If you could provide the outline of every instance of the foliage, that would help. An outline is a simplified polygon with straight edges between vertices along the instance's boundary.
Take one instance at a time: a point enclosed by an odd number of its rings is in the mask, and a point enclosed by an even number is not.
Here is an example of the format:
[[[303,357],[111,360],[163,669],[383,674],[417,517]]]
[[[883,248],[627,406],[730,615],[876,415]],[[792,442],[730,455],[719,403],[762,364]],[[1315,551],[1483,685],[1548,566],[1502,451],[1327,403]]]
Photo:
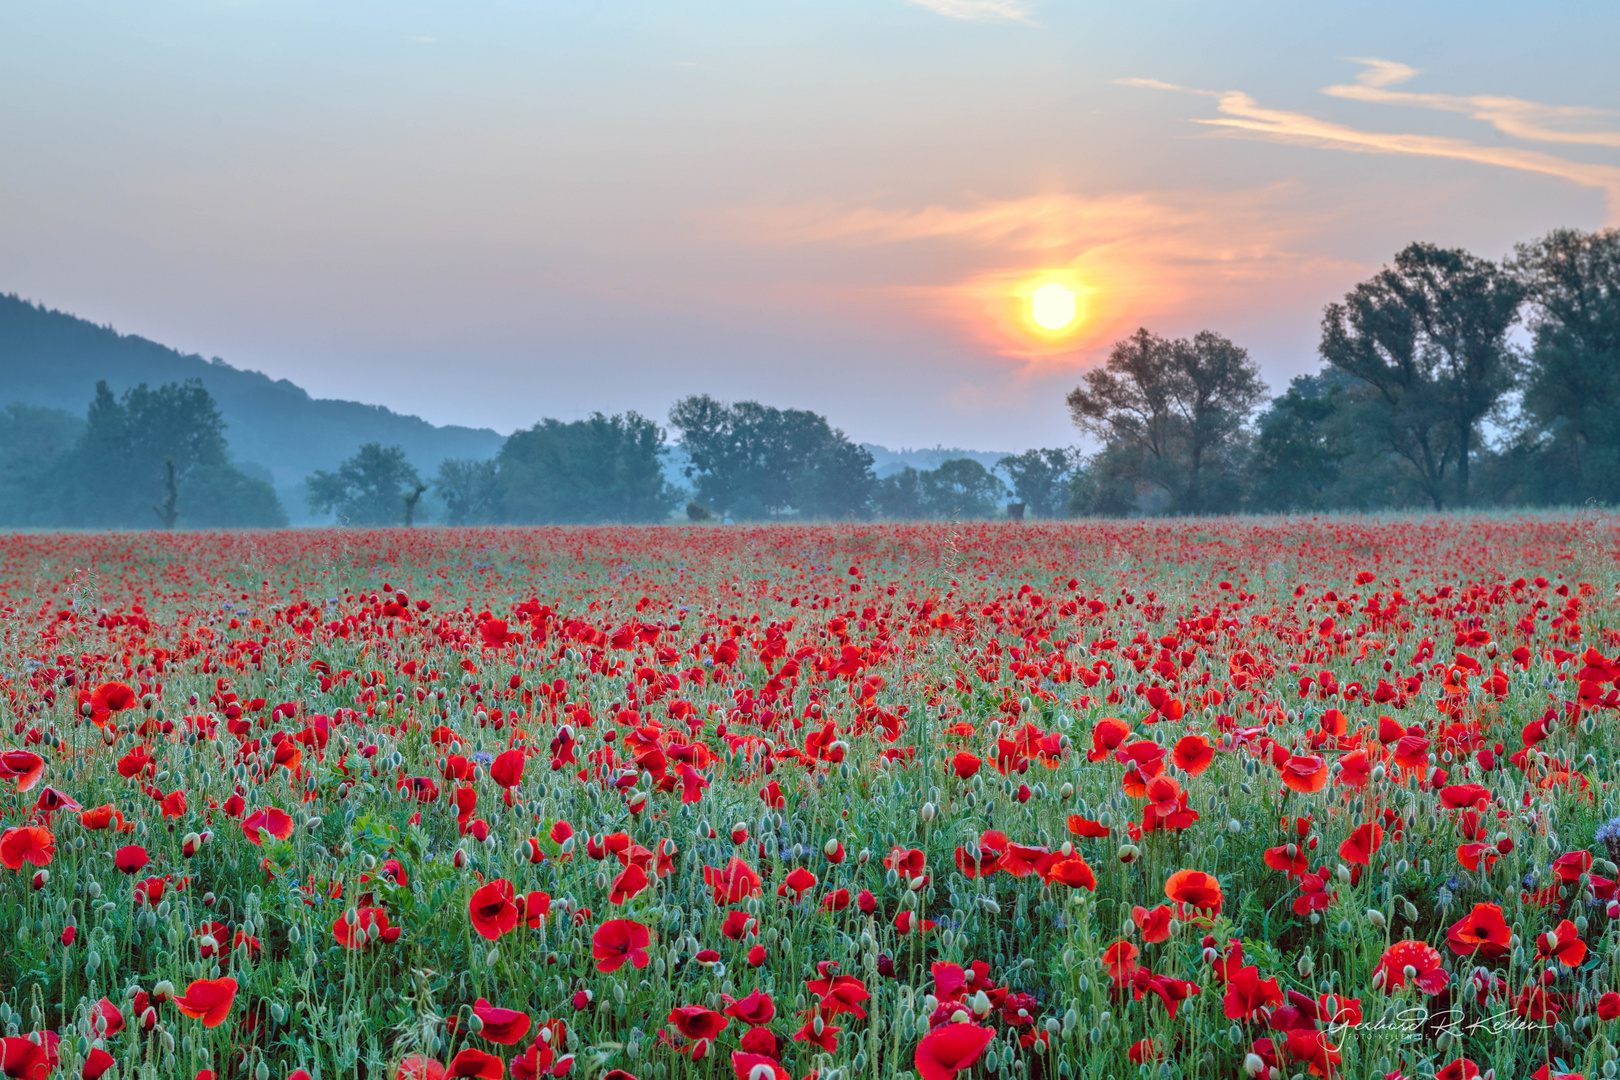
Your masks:
[[[1025,505],[1027,515],[1040,518],[1055,518],[1067,516],[1071,488],[1077,465],[1075,451],[1061,448],[1030,449],[1021,454],[1005,456],[997,462],[996,469],[1006,474],[1011,481],[1014,496]]]
[[[39,487],[32,493],[33,522],[96,528],[150,528],[181,523],[211,527],[272,527],[286,524],[285,515],[270,485],[237,469],[229,460],[223,419],[203,384],[193,380],[150,388],[142,383],[115,396],[105,382],[98,383],[79,437],[71,449],[36,464]]]
[[[597,412],[586,420],[570,422],[548,419],[510,437],[497,455],[493,494],[502,521],[523,524],[545,524],[665,521],[678,501],[678,493],[665,482],[660,462],[665,434],[657,424],[633,412],[609,417]]]
[[[1324,361],[1361,382],[1377,445],[1405,460],[1435,510],[1453,500],[1467,506],[1470,495],[1470,467],[1479,425],[1515,382],[1516,366],[1507,338],[1525,294],[1524,286],[1504,268],[1460,250],[1415,243],[1397,254],[1394,263],[1325,310],[1320,351]]]
[[[1265,393],[1258,369],[1245,350],[1209,330],[1188,339],[1168,340],[1141,328],[1130,337],[1115,344],[1104,366],[1091,370],[1067,399],[1076,425],[1105,442],[1105,450],[1094,463],[1108,492],[1100,498],[1110,512],[1122,512],[1157,490],[1172,513],[1208,513],[1236,503],[1244,451],[1244,428]]]
[[[50,524],[53,508],[49,499],[53,468],[79,441],[85,429],[84,420],[62,410],[34,407],[13,403],[0,411],[0,527],[21,527]]]
[[[343,462],[335,472],[318,470],[305,482],[309,507],[316,513],[335,513],[340,524],[362,526],[398,525],[404,522],[408,499],[420,489],[421,481],[415,469],[409,463],[401,447],[367,443],[351,458]]]
[[[1620,228],[1589,234],[1561,229],[1532,244],[1520,246],[1515,264],[1529,294],[1532,341],[1522,403],[1523,445],[1533,453],[1535,478],[1526,500],[1543,504],[1578,504],[1592,498],[1609,505],[1620,499]]]
[[[444,459],[431,485],[446,507],[446,523],[453,526],[490,524],[498,520],[500,513],[500,494],[498,484],[498,466],[496,460]]]
[[[823,417],[805,410],[783,410],[749,401],[727,404],[704,394],[683,398],[672,407],[669,419],[690,459],[684,474],[694,481],[697,499],[714,511],[743,521],[793,515],[803,518],[852,518],[866,515],[874,485],[871,454],[845,437]]]
[[[8,814],[0,835],[0,1010],[7,1070],[35,1079],[84,1076],[367,1077],[426,1075],[732,1080],[792,1077],[1100,1080],[1139,1075],[1533,1076],[1539,1068],[1601,1076],[1620,1035],[1616,992],[1620,626],[1615,518],[1571,516],[991,525],[289,532],[237,538],[178,533],[0,537],[0,672],[15,741],[0,757]]]
[[[873,502],[880,514],[894,520],[985,519],[1002,516],[998,500],[1006,495],[1006,488],[991,472],[972,459],[958,458],[947,460],[932,470],[917,470],[909,466],[877,482]]]

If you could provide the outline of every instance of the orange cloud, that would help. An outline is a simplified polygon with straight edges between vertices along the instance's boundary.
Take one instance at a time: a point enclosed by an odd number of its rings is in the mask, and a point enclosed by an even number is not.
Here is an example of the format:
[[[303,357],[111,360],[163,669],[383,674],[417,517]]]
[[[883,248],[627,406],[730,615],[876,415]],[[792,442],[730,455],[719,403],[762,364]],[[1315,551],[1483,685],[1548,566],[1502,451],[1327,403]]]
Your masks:
[[[788,247],[819,245],[850,248],[909,247],[927,264],[933,252],[949,252],[948,263],[966,269],[946,283],[879,286],[870,292],[891,310],[898,297],[920,318],[953,324],[996,353],[1023,360],[1031,371],[1088,363],[1114,341],[1143,324],[1215,325],[1252,299],[1256,288],[1273,287],[1277,294],[1303,295],[1362,271],[1362,266],[1301,249],[1328,221],[1328,214],[1294,211],[1295,187],[1277,185],[1254,191],[1226,193],[1200,191],[1114,194],[1090,197],[1062,193],[962,206],[937,205],[915,209],[851,208],[828,203],[743,210],[732,215],[732,229],[755,242]],[[1076,293],[1078,316],[1073,326],[1056,333],[1041,330],[1030,318],[1029,297],[1038,286],[1057,281]]]
[[[1122,85],[1177,91],[1215,99],[1221,118],[1194,121],[1226,133],[1333,150],[1431,157],[1465,161],[1550,176],[1604,192],[1611,223],[1620,222],[1620,166],[1575,161],[1538,150],[1501,146],[1484,146],[1460,138],[1364,130],[1295,112],[1266,108],[1245,92],[1198,90],[1149,78],[1120,79]],[[1594,110],[1545,106],[1510,98],[1462,98],[1408,93],[1386,89],[1417,75],[1416,69],[1382,60],[1372,61],[1355,86],[1329,87],[1326,92],[1335,96],[1370,102],[1409,105],[1465,113],[1490,122],[1506,134],[1543,141],[1580,142],[1601,146],[1618,145],[1616,133],[1558,131],[1546,125],[1603,115]]]

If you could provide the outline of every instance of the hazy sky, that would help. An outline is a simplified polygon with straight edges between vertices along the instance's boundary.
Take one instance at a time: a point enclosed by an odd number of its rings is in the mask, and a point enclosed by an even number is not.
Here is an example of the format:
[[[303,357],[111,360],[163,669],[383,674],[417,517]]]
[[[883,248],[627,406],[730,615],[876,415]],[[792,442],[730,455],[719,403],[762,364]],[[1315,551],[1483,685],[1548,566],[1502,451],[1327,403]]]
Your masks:
[[[1620,219],[1620,6],[1612,3],[1082,3],[1075,0],[842,0],[738,2],[99,2],[6,0],[0,21],[0,288],[181,348],[292,379],[316,394],[373,401],[435,420],[513,429],[541,418],[634,409],[663,421],[673,398],[696,391],[820,410],[858,441],[1013,450],[1073,441],[1062,397],[1081,371],[1138,324],[1174,336],[1214,328],[1249,348],[1274,386],[1314,368],[1320,310],[1416,238],[1496,256],[1557,225],[1592,229]],[[1043,338],[1027,320],[1029,290],[1055,280],[1080,296],[1076,328]]]

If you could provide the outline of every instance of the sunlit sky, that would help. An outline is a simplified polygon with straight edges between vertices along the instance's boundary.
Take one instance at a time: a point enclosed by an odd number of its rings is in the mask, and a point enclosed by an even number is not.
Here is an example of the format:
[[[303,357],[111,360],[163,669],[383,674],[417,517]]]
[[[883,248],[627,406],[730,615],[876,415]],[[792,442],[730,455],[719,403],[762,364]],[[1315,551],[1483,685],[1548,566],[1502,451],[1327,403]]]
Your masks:
[[[0,4],[0,288],[123,330],[298,382],[315,394],[376,402],[437,421],[514,429],[540,419],[633,409],[663,421],[674,398],[694,392],[819,410],[858,441],[1013,450],[1075,441],[1062,398],[1082,371],[1139,324],[1172,336],[1213,328],[1249,348],[1275,389],[1313,369],[1321,309],[1416,238],[1497,256],[1551,228],[1620,222],[1620,4],[1079,3],[1074,0],[844,0],[736,2],[78,2]],[[1030,294],[1054,282],[1075,294],[1076,321],[1055,333],[1032,321]]]

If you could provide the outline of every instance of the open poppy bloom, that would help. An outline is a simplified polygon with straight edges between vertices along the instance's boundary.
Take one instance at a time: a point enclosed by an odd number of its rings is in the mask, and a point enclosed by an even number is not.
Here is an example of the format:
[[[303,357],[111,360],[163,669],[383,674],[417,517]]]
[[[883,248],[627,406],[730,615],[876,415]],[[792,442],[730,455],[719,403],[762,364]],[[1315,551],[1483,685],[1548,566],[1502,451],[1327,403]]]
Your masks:
[[[1281,775],[1284,785],[1294,791],[1301,793],[1312,793],[1322,790],[1326,785],[1329,777],[1325,761],[1318,755],[1291,755],[1281,766]]]
[[[485,938],[493,941],[516,927],[519,916],[518,908],[514,902],[513,887],[509,880],[497,879],[482,886],[472,894],[468,906],[469,916],[475,931]]]
[[[237,981],[232,978],[227,977],[214,980],[197,980],[190,983],[184,995],[175,996],[174,1003],[185,1015],[202,1021],[205,1027],[216,1027],[226,1019],[232,1006],[237,988]]]
[[[1374,973],[1375,984],[1381,985],[1386,993],[1392,993],[1410,983],[1426,994],[1432,996],[1445,988],[1450,977],[1441,965],[1441,954],[1423,942],[1411,939],[1405,939],[1388,946]]]
[[[923,1080],[951,1080],[977,1062],[994,1036],[994,1030],[971,1023],[948,1023],[933,1029],[919,1041],[914,1053],[914,1064]]]
[[[115,854],[114,863],[117,869],[126,874],[134,874],[150,863],[150,858],[146,850],[141,845],[126,845],[118,850]]]
[[[26,750],[8,750],[0,753],[0,778],[15,779],[17,793],[23,793],[29,791],[38,783],[43,774],[44,766],[44,759],[38,755]]]
[[[1223,901],[1223,895],[1217,878],[1202,871],[1183,869],[1172,874],[1165,884],[1165,896],[1179,905],[1206,912],[1212,915],[1219,914]]]
[[[1500,906],[1493,903],[1477,903],[1467,916],[1450,927],[1447,933],[1447,944],[1458,955],[1478,955],[1486,959],[1492,959],[1508,954],[1512,931],[1506,923]]]
[[[677,1027],[686,1038],[692,1040],[712,1040],[730,1024],[729,1018],[719,1013],[701,1006],[679,1006],[671,1010],[666,1019]]]
[[[598,970],[605,973],[617,970],[628,961],[635,969],[645,968],[651,960],[646,950],[650,942],[650,933],[647,927],[631,920],[619,919],[603,922],[592,935],[592,954]]]
[[[1381,845],[1383,837],[1383,828],[1371,822],[1359,825],[1339,847],[1340,857],[1347,863],[1359,865],[1368,865],[1371,856],[1377,852]]]
[[[274,807],[267,807],[255,811],[244,818],[241,824],[242,831],[247,839],[256,845],[261,844],[261,830],[268,833],[276,839],[284,841],[290,837],[293,830],[293,819],[284,811]]]
[[[526,1013],[516,1010],[496,1007],[480,996],[475,1002],[472,1011],[482,1024],[479,1034],[484,1039],[504,1045],[513,1045],[521,1041],[531,1028],[532,1020]]]
[[[346,915],[339,917],[332,925],[334,939],[345,948],[359,950],[374,940],[393,944],[401,935],[401,929],[390,925],[386,910],[379,907],[369,906],[357,909],[355,921],[351,923]]]
[[[501,1080],[504,1074],[504,1064],[501,1058],[478,1049],[469,1047],[458,1052],[451,1061],[445,1073],[447,1078],[472,1078],[472,1080]]]
[[[37,867],[49,866],[55,855],[55,838],[49,830],[38,826],[23,826],[7,829],[0,837],[0,864],[11,870],[20,871],[25,863]]]

